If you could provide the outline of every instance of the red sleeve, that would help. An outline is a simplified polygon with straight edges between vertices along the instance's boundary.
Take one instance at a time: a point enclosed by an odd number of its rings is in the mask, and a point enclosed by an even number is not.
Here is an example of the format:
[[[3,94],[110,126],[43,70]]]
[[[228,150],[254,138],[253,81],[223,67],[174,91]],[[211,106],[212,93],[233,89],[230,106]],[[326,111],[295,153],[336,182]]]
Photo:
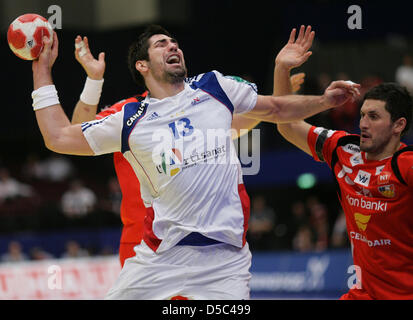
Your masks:
[[[413,186],[413,151],[405,151],[399,155],[397,159],[398,165],[400,172],[401,175],[407,184],[409,186]]]
[[[343,131],[337,131],[325,129],[326,128],[312,126],[309,131],[307,141],[313,157],[316,161],[325,162],[330,165],[333,151],[337,145],[338,139],[348,134]]]

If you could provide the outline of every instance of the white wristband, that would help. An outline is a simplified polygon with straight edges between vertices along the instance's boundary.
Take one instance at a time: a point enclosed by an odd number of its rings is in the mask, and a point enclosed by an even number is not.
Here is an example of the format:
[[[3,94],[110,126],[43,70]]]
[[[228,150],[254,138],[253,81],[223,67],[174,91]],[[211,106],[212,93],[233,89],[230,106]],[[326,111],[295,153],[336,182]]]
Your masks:
[[[56,89],[54,85],[49,85],[41,87],[40,88],[32,92],[32,94],[33,104],[32,104],[34,111],[55,105],[60,104]]]
[[[90,105],[98,105],[100,98],[102,90],[104,79],[98,80],[94,80],[88,77],[87,77],[84,88],[80,96],[80,100],[84,103]]]

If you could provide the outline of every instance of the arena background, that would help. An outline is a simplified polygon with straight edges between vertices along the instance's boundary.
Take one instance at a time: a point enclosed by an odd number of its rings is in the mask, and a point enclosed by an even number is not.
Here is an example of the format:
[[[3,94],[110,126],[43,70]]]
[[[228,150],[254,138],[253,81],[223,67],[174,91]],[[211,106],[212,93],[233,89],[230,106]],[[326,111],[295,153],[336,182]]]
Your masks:
[[[306,72],[306,80],[300,94],[321,94],[328,80],[347,79],[361,83],[365,89],[383,81],[396,81],[396,72],[406,54],[412,54],[411,4],[404,1],[354,1],[290,1],[172,0],[113,1],[97,0],[70,1],[56,0],[17,1],[1,0],[0,5],[0,56],[2,68],[2,107],[0,121],[0,167],[15,179],[29,187],[32,193],[0,201],[0,255],[7,254],[11,242],[26,255],[22,263],[0,262],[0,299],[100,299],[119,271],[117,252],[121,227],[116,207],[119,197],[115,186],[108,187],[115,174],[111,156],[89,157],[63,156],[56,165],[68,165],[72,170],[62,177],[34,175],[33,165],[47,164],[53,156],[44,146],[31,105],[32,80],[31,63],[17,58],[8,47],[6,36],[8,26],[19,15],[31,12],[49,18],[48,7],[56,5],[62,9],[62,28],[57,30],[59,38],[59,57],[52,72],[63,108],[70,116],[83,87],[85,74],[74,58],[74,38],[78,35],[88,35],[93,55],[105,51],[107,64],[101,106],[108,105],[141,91],[132,81],[126,66],[127,48],[147,23],[158,23],[171,30],[184,50],[189,76],[215,69],[225,74],[237,75],[256,83],[261,94],[271,94],[274,57],[286,42],[292,28],[310,24],[316,32],[313,54],[306,64],[292,73]],[[349,244],[339,218],[341,213],[327,165],[316,162],[281,138],[274,125],[260,123],[260,171],[258,175],[244,177],[253,204],[248,239],[253,252],[252,298],[261,299],[335,299],[347,290],[353,272]],[[62,198],[74,179],[79,180],[95,194],[97,200],[92,210],[80,218],[66,217],[61,206]],[[358,106],[347,106],[334,112],[325,112],[310,119],[313,124],[357,132]],[[347,12],[350,5],[359,5],[362,11],[362,28],[351,30],[347,22],[352,14]],[[63,271],[63,287],[50,286],[50,277],[56,275],[52,265]],[[81,254],[67,254],[68,241],[77,242]],[[258,199],[263,199],[266,203],[261,211]],[[411,133],[404,141],[411,142],[413,137]],[[301,210],[304,216],[293,215]]]

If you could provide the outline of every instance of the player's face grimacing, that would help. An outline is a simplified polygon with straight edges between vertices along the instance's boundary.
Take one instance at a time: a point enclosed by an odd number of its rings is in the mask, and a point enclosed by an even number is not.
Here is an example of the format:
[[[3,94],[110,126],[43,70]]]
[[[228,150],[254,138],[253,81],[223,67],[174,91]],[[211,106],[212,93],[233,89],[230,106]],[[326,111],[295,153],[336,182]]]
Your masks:
[[[153,35],[149,40],[150,45],[148,50],[149,58],[149,65],[155,79],[162,80],[169,83],[180,82],[186,77],[187,73],[183,53],[175,39],[162,34]]]
[[[394,123],[392,122],[390,113],[385,108],[386,101],[367,99],[363,104],[360,111],[361,118],[360,119],[360,149],[368,153],[375,154],[380,154],[386,147],[389,143],[393,135],[393,129]]]

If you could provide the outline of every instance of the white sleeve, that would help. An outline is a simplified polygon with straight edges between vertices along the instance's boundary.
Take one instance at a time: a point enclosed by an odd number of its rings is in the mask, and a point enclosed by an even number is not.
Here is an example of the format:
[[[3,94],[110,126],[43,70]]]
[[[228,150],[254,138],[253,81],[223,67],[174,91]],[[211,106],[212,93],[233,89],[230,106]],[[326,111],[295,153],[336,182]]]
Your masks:
[[[95,120],[82,123],[82,131],[92,150],[94,151],[95,155],[98,155],[116,152],[121,150],[121,137],[123,121],[123,110],[121,111],[98,120]]]
[[[220,85],[232,103],[234,107],[234,113],[242,114],[248,112],[254,108],[256,104],[257,98],[257,89],[256,85],[245,80],[239,77],[233,76],[224,76],[217,71],[213,71],[217,78]]]

